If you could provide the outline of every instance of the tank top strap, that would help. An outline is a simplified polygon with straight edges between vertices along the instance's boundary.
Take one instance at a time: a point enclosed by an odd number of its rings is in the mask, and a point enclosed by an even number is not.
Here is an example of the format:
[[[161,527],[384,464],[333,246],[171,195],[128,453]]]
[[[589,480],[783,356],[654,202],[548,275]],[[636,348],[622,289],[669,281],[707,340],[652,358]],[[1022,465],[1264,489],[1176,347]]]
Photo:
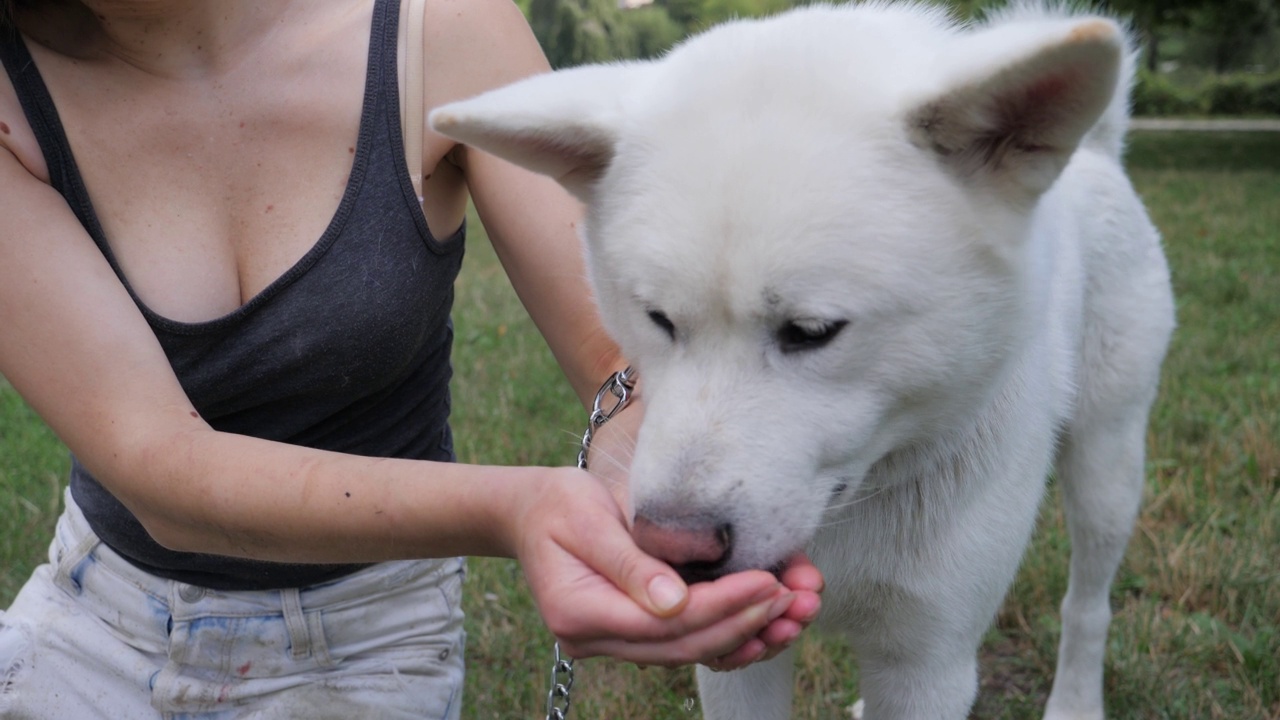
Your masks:
[[[74,158],[55,104],[24,40],[18,32],[0,35],[0,57],[46,162],[52,187],[65,198],[79,220],[100,247],[104,247],[104,236]]]

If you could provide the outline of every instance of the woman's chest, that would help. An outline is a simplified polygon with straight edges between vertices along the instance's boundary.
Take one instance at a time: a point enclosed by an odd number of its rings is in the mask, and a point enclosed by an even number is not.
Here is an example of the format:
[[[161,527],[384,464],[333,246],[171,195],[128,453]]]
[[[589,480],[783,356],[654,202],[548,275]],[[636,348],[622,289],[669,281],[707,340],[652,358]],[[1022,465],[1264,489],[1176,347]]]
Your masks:
[[[358,152],[361,102],[358,84],[338,93],[333,103],[319,103],[308,97],[287,98],[158,97],[149,102],[105,102],[97,105],[91,122],[84,107],[63,112],[68,139],[104,235],[120,267],[141,299],[160,314],[179,321],[201,321],[229,313],[262,291],[308,252],[329,226],[344,196]]]

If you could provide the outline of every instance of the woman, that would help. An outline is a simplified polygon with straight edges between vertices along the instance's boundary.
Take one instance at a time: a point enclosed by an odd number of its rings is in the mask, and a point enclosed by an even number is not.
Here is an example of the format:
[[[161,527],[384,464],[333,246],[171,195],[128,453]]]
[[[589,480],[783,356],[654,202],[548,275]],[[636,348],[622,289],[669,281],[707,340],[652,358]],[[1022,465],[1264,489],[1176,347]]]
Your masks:
[[[610,487],[622,497],[624,469],[603,479],[571,469],[454,465],[447,422],[451,285],[461,260],[464,208],[469,193],[521,298],[584,404],[624,361],[591,312],[573,229],[580,209],[553,184],[422,129],[426,178],[420,203],[405,170],[396,94],[397,7],[394,0],[32,0],[7,3],[0,88],[0,370],[74,453],[70,493],[50,554],[0,620],[0,715],[7,717],[310,717],[309,706],[345,717],[459,716],[461,672],[460,555],[494,555],[519,559],[544,619],[569,654],[669,665],[698,662],[729,670],[776,654],[816,615],[821,577],[802,557],[778,579],[756,571],[686,588],[671,568],[636,549]],[[430,0],[425,17],[425,99],[430,108],[548,68],[522,17],[506,0]],[[600,456],[623,457],[642,410],[638,403],[600,430]]]

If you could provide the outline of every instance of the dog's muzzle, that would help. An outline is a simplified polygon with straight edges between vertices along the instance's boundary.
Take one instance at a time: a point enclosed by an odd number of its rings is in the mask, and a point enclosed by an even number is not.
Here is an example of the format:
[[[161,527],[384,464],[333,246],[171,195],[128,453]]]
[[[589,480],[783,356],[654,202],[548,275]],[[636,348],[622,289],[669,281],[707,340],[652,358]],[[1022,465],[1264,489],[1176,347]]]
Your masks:
[[[671,565],[688,584],[713,580],[725,574],[727,565],[733,549],[733,528],[731,524],[707,519],[656,520],[641,514],[636,518],[632,533],[637,545],[648,554]]]

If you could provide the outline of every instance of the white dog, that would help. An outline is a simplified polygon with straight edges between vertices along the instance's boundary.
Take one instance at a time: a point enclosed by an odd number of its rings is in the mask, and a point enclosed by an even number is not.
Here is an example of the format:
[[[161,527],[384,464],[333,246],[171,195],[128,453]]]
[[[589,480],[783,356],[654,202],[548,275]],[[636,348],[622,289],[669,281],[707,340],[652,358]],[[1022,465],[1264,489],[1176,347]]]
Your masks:
[[[436,130],[554,177],[588,204],[585,238],[590,276],[607,325],[641,375],[648,410],[637,443],[630,488],[638,538],[695,579],[748,568],[771,568],[805,547],[828,579],[821,625],[848,637],[860,661],[865,716],[871,720],[964,719],[977,693],[976,650],[1019,566],[1051,467],[1062,485],[1073,548],[1057,670],[1046,718],[1103,718],[1102,673],[1111,580],[1124,551],[1143,492],[1145,427],[1174,318],[1168,272],[1157,236],[1120,165],[1132,60],[1125,32],[1112,20],[1022,3],[976,26],[960,25],[932,5],[875,2],[847,7],[810,7],[766,20],[727,23],[685,43],[658,61],[586,67],[541,76],[436,111],[431,120]],[[791,702],[792,658],[787,654],[736,673],[697,673],[706,716],[728,720],[787,718]]]

